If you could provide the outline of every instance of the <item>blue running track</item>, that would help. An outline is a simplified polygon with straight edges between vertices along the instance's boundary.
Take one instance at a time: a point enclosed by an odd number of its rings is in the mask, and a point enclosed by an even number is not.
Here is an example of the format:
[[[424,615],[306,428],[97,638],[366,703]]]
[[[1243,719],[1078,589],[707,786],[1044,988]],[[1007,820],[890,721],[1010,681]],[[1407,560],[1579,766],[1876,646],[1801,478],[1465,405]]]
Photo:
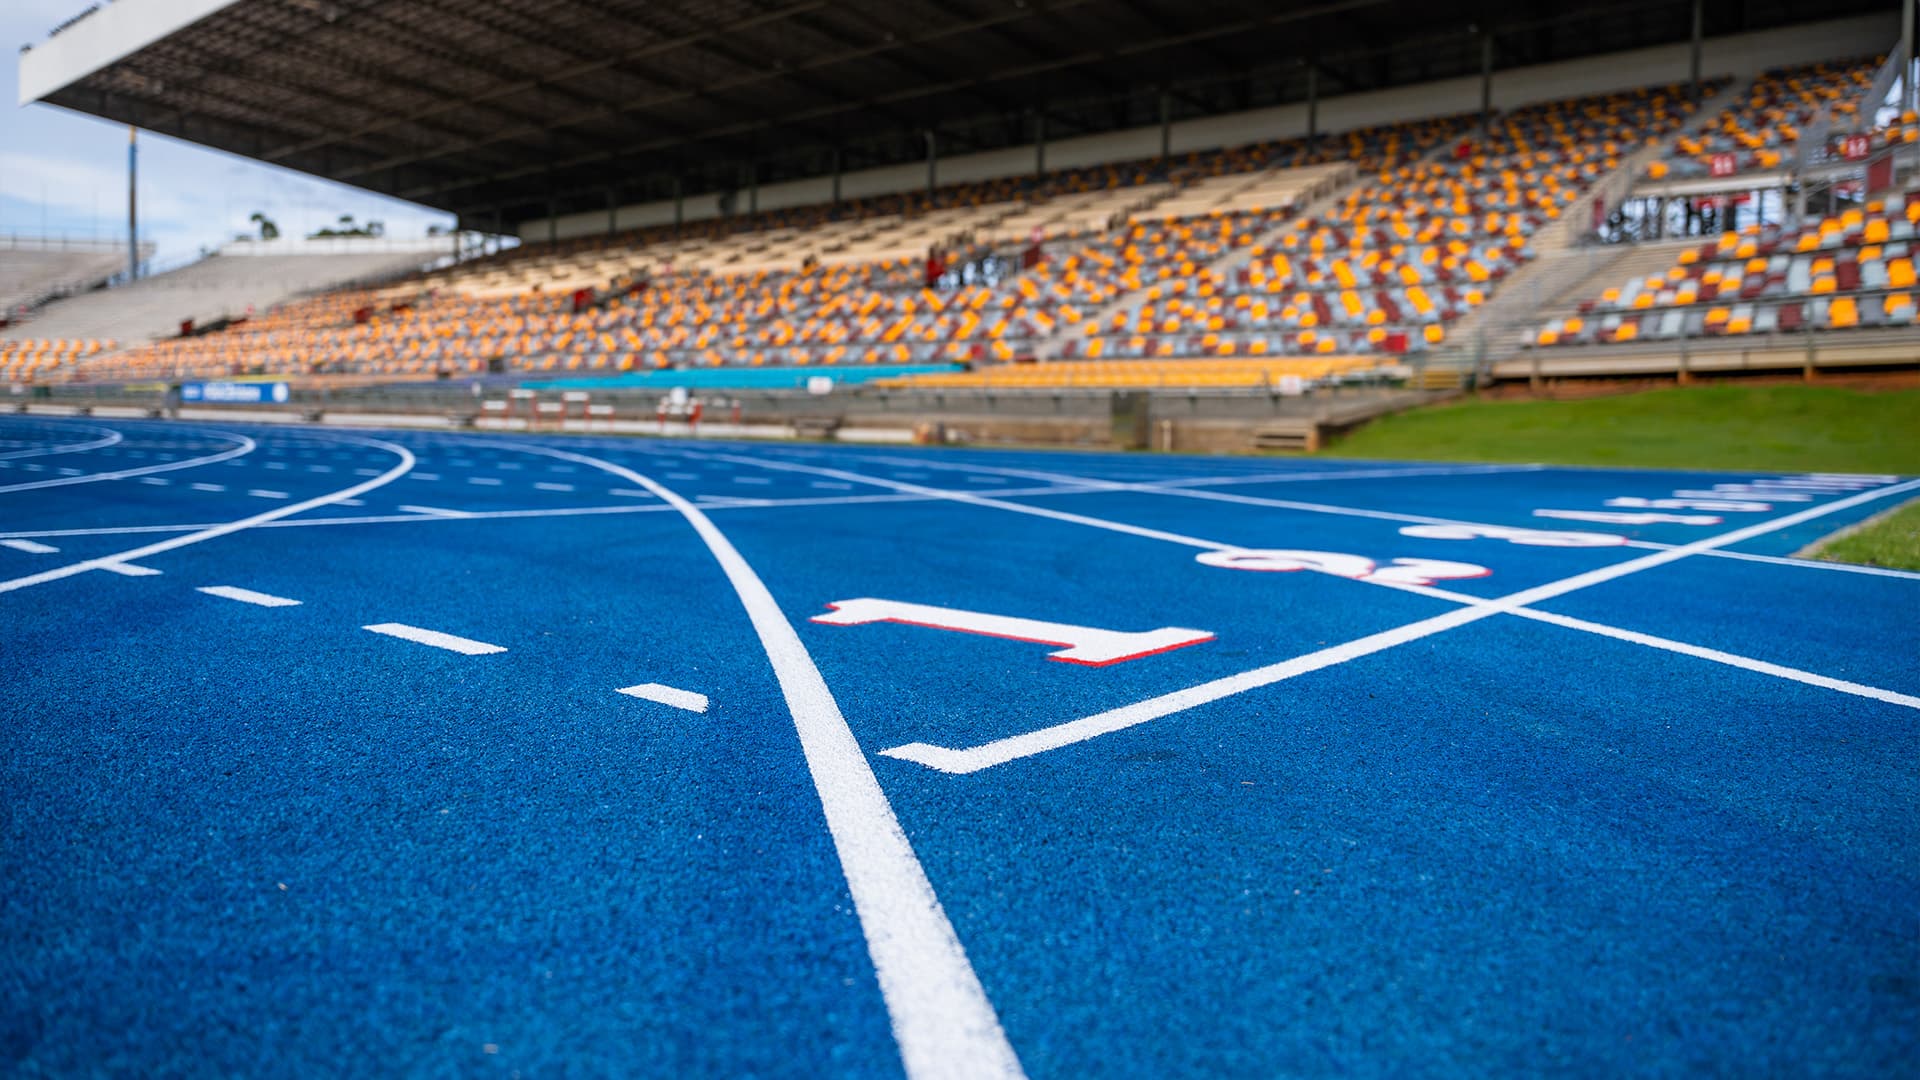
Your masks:
[[[10,416],[0,420],[0,1074],[31,1076],[1085,1076],[1914,1075],[1920,1058],[1920,575],[1794,560],[1805,543],[1920,494],[1904,477],[1666,472],[374,432]]]

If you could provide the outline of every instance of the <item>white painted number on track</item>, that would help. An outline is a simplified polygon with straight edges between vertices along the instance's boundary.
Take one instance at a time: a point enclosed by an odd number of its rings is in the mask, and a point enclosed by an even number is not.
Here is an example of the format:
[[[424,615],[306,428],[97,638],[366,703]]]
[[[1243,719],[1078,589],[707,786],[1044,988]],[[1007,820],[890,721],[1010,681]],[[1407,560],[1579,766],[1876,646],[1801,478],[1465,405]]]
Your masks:
[[[1105,666],[1212,640],[1214,635],[1207,631],[1171,627],[1139,632],[1128,632],[872,598],[862,598],[829,602],[832,613],[811,618],[814,623],[844,626],[888,622],[1067,647],[1048,655],[1051,660],[1088,666]]]
[[[1403,527],[1398,531],[1403,535],[1416,538],[1447,540],[1496,539],[1523,546],[1578,548],[1621,546],[1629,541],[1624,535],[1602,533],[1540,530],[1499,526],[1464,524],[1423,524]]]
[[[1544,518],[1624,525],[1677,524],[1697,526],[1709,526],[1722,523],[1723,518],[1717,515],[1652,512],[1600,511],[1550,509],[1535,509],[1532,515]]]
[[[1481,565],[1420,558],[1398,558],[1388,567],[1377,567],[1372,559],[1349,554],[1301,550],[1241,549],[1204,552],[1195,557],[1197,562],[1212,567],[1261,572],[1295,572],[1304,570],[1377,584],[1428,586],[1442,580],[1458,580],[1489,576],[1492,571]]]
[[[1633,509],[1680,510],[1711,511],[1725,513],[1765,512],[1773,509],[1770,503],[1757,501],[1721,499],[1689,499],[1673,498],[1651,499],[1636,497],[1622,497],[1606,500],[1605,505],[1609,507]]]

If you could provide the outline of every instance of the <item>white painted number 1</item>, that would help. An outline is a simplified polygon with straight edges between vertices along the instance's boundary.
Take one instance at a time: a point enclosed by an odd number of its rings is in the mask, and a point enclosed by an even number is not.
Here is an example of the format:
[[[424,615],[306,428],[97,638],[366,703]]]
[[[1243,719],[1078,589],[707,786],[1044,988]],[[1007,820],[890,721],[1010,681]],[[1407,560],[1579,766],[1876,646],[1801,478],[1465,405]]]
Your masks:
[[[855,625],[888,622],[1067,647],[1048,655],[1051,660],[1089,666],[1105,666],[1212,640],[1215,636],[1207,631],[1170,627],[1138,632],[1127,632],[874,598],[861,598],[829,602],[831,613],[812,617],[811,622],[832,625]]]

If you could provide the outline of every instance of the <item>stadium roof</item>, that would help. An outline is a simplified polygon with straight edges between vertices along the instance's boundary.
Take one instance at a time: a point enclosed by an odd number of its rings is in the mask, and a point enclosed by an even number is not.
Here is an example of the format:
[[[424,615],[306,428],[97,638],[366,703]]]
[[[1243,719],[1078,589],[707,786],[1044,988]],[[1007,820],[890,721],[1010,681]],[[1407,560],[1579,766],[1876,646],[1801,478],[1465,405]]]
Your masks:
[[[1327,97],[1479,72],[1485,33],[1491,30],[1496,67],[1527,65],[1688,39],[1694,0],[1597,0],[1584,4],[1442,0],[437,0],[140,0],[92,10],[23,56],[21,95],[451,211],[478,225],[661,198],[760,183],[925,159],[930,131],[941,155],[1030,143],[1042,123],[1052,139],[1182,119],[1303,100],[1310,76]],[[1884,8],[1879,0],[1833,0],[1814,9],[1790,0],[1707,1],[1703,7],[1709,36]]]

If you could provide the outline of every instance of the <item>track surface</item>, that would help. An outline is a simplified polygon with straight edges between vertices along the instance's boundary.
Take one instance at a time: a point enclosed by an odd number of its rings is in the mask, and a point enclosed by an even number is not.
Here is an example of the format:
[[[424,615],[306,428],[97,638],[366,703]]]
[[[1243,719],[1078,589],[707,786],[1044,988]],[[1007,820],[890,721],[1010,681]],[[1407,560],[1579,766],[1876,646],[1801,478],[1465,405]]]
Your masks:
[[[1896,504],[1917,486],[1895,477],[1819,477],[332,432],[9,417],[0,421],[0,785],[0,1071],[29,1075],[1315,1075],[1904,1073],[1920,1058],[1920,828],[1915,827],[1920,575],[1838,569],[1783,558],[1812,538]],[[1594,520],[1595,512],[1692,520]]]

